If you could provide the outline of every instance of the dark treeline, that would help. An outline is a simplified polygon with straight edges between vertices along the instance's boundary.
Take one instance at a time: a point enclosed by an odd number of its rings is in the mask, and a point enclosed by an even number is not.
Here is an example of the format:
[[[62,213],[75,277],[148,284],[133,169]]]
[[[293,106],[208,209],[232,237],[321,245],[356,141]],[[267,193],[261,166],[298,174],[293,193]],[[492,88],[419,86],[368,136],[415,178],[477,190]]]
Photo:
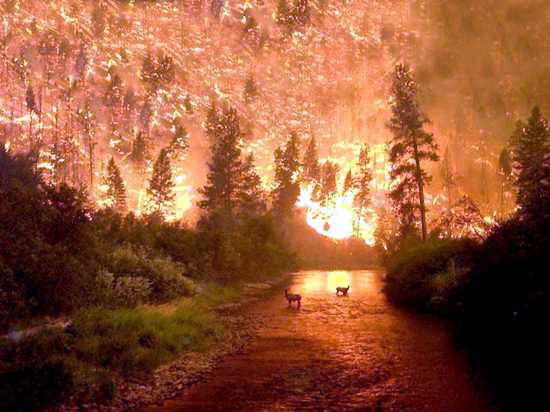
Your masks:
[[[489,227],[474,217],[480,214],[474,203],[464,200],[462,210],[451,208],[448,217],[432,224],[432,231],[426,231],[425,206],[422,200],[422,188],[430,179],[423,166],[425,160],[438,160],[432,137],[421,128],[427,120],[416,99],[417,86],[406,66],[396,66],[392,91],[394,99],[393,116],[388,125],[394,137],[391,143],[392,177],[396,183],[390,194],[398,225],[380,225],[378,240],[384,262],[388,269],[385,291],[391,301],[399,305],[437,313],[455,320],[457,343],[470,354],[474,373],[484,378],[493,392],[496,405],[504,410],[534,409],[544,401],[544,372],[541,360],[547,357],[548,341],[543,327],[548,309],[549,286],[545,253],[550,247],[550,132],[548,121],[537,106],[533,109],[527,121],[518,121],[515,131],[510,130],[509,143],[506,148],[508,172],[516,194],[517,208],[512,216]]]

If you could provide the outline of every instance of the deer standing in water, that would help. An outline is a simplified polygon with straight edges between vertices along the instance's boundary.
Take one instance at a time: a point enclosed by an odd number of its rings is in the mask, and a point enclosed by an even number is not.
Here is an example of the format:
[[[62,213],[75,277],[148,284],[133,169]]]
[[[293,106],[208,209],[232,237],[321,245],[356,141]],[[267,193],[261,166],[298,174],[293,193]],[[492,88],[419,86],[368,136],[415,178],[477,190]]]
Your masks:
[[[301,304],[301,295],[297,294],[290,294],[288,293],[288,289],[285,289],[285,298],[287,299],[289,306],[289,308],[292,304],[292,302],[297,302],[297,308],[300,308]]]
[[[341,293],[342,296],[347,296],[350,286],[349,284],[347,287],[336,287],[336,295],[339,295]]]

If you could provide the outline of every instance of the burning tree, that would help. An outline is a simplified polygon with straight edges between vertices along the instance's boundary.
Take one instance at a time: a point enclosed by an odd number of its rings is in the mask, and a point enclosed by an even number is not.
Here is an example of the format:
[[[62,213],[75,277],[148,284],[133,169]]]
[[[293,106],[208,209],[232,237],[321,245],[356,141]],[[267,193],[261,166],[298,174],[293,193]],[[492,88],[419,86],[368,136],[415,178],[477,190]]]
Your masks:
[[[420,212],[422,239],[425,240],[427,236],[426,209],[425,203],[424,188],[431,178],[422,168],[422,162],[426,160],[437,161],[439,158],[437,154],[437,147],[432,134],[424,130],[424,125],[430,121],[420,109],[417,102],[417,85],[412,76],[410,68],[406,65],[398,64],[394,69],[391,91],[391,103],[392,117],[387,125],[393,135],[389,155],[389,159],[392,165],[390,176],[395,183],[389,195],[396,207],[399,217],[402,236],[411,233],[417,224],[417,213]]]
[[[490,225],[484,218],[481,213],[479,208],[473,200],[464,194],[454,205],[444,212],[439,218],[436,225],[437,230],[445,237],[456,238],[462,238],[467,237],[482,240],[486,238]]]

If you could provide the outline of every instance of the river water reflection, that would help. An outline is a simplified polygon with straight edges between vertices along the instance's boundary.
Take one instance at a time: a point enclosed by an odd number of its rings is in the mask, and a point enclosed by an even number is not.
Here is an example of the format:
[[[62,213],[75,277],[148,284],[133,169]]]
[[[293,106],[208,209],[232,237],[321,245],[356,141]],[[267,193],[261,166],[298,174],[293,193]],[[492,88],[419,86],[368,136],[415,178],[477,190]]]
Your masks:
[[[248,315],[262,323],[258,335],[246,350],[223,361],[209,380],[195,386],[164,406],[163,410],[221,411],[234,410],[245,411],[346,410],[369,411],[487,411],[486,402],[471,384],[466,360],[455,350],[448,331],[443,323],[431,317],[404,313],[388,304],[382,291],[382,270],[359,270],[355,271],[301,271],[293,276],[288,287],[292,293],[302,294],[302,308],[288,307],[282,289],[271,298],[256,305]],[[349,296],[336,296],[336,287],[350,285]]]

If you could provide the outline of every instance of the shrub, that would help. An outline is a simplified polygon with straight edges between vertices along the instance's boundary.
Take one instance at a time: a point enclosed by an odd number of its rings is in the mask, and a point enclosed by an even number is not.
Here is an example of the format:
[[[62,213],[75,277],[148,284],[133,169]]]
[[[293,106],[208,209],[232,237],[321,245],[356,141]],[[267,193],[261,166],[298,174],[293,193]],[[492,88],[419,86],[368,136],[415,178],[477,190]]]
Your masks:
[[[115,293],[117,284],[121,293],[132,285],[137,288],[140,283],[142,294],[140,298],[144,299],[148,289],[151,293],[146,295],[151,301],[160,302],[165,302],[180,296],[187,296],[193,294],[193,283],[184,276],[185,266],[165,257],[153,256],[144,249],[135,248],[128,244],[124,244],[114,250],[110,256],[106,259],[105,264],[114,275]],[[132,281],[131,278],[139,278],[139,281]],[[126,294],[131,294],[132,290],[128,289]],[[146,280],[150,284],[146,288]],[[135,298],[129,301],[134,302]],[[126,281],[121,281],[122,277]]]
[[[137,277],[124,276],[119,278],[118,278],[114,284],[114,288],[113,292],[116,300],[119,306],[128,306],[132,307],[147,302],[151,294],[151,283],[148,279],[139,276]]]
[[[458,282],[457,270],[462,276],[466,268],[471,265],[478,247],[474,241],[466,239],[444,239],[432,238],[424,242],[407,244],[390,257],[384,290],[392,302],[402,305],[426,308],[435,296],[444,298],[440,293],[451,294],[451,290],[454,286],[452,282]]]
[[[148,308],[107,310],[108,309],[94,309],[82,311],[74,320],[75,342],[74,348],[78,357],[93,364],[117,371],[127,376],[152,372],[158,366],[185,350],[198,349],[213,338],[221,336],[222,331],[221,326],[214,316],[202,306],[182,303],[169,314],[159,312]]]
[[[510,410],[528,410],[535,409],[544,402],[546,368],[541,360],[546,358],[549,341],[544,330],[548,311],[549,280],[547,266],[547,254],[550,249],[550,229],[548,220],[533,222],[520,220],[516,218],[501,224],[494,229],[481,248],[481,252],[470,273],[471,281],[458,290],[457,298],[464,302],[464,314],[458,333],[459,341],[469,352],[476,370],[483,375],[492,386],[501,405]]]

